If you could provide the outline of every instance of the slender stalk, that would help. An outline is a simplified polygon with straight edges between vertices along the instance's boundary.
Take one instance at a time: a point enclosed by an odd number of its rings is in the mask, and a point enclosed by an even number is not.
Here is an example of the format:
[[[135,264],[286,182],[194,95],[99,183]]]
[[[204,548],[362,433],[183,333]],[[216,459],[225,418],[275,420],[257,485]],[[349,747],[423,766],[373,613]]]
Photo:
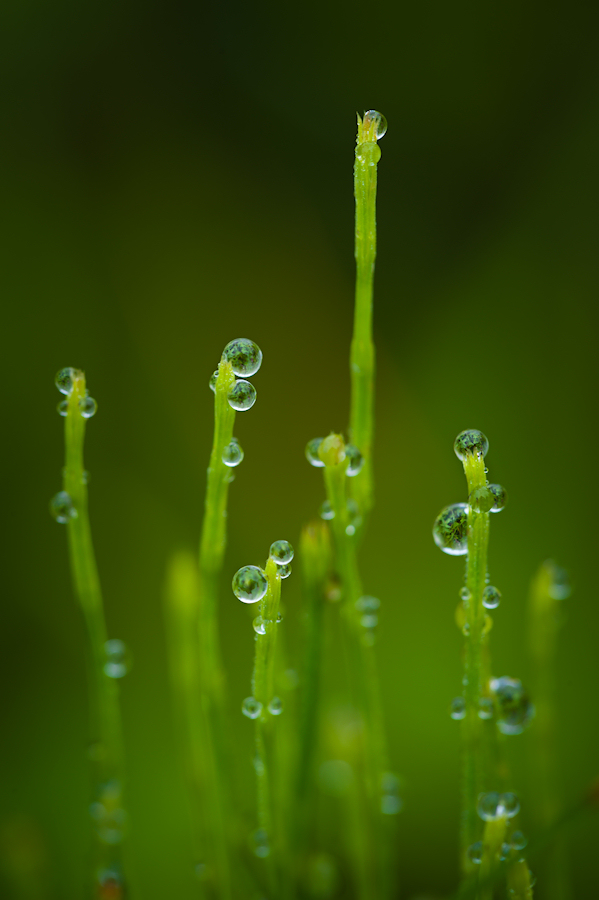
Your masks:
[[[480,900],[493,900],[493,890],[491,886],[493,874],[501,862],[501,849],[506,835],[507,819],[503,814],[494,819],[485,822],[483,841],[483,852],[480,867],[480,878],[482,885],[480,895]]]

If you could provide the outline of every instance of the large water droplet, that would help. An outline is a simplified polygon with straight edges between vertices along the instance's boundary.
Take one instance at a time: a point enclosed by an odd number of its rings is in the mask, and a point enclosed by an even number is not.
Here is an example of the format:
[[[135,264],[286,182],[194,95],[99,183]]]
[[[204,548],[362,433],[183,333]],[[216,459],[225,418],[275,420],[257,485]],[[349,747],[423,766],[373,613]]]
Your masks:
[[[272,543],[270,548],[269,555],[272,560],[278,565],[286,565],[291,562],[294,556],[294,551],[292,545],[287,541],[283,540],[279,540]]]
[[[256,829],[250,836],[250,847],[254,855],[260,858],[266,858],[270,853],[270,845],[267,832],[263,829]]]
[[[459,459],[463,461],[470,455],[475,455],[478,457],[483,457],[487,454],[489,445],[486,437],[481,431],[473,429],[462,431],[456,438],[454,444],[454,450]]]
[[[223,357],[230,363],[235,375],[244,378],[250,377],[258,371],[262,363],[263,355],[258,345],[248,339],[239,338],[232,341],[227,344],[223,352]]]
[[[54,496],[50,502],[50,510],[51,514],[56,521],[61,524],[65,524],[71,520],[77,517],[77,511],[74,506],[70,495],[64,491],[60,491]]]
[[[233,592],[238,599],[245,603],[254,603],[260,601],[266,593],[268,586],[267,578],[263,570],[256,566],[249,566],[241,567],[235,574],[232,581],[232,586]]]
[[[375,134],[377,139],[381,139],[386,133],[388,125],[385,115],[376,110],[372,109],[365,112],[363,119],[363,124],[366,129],[373,124],[375,125]]]
[[[491,585],[489,585],[484,588],[482,596],[482,603],[485,608],[490,609],[494,609],[498,607],[501,601],[502,595],[500,591],[495,587]]]
[[[103,667],[104,673],[109,677],[115,679],[119,679],[125,676],[130,669],[131,665],[130,657],[127,647],[123,641],[118,639],[111,639],[104,644],[105,661]]]
[[[76,370],[71,367],[67,367],[60,370],[55,377],[55,382],[56,386],[61,393],[68,395],[71,391],[73,387],[73,380]]]
[[[477,841],[468,847],[467,851],[467,855],[470,861],[475,864],[480,864],[482,861],[483,849],[483,845],[482,841]]]
[[[346,471],[346,475],[350,477],[355,477],[362,470],[364,463],[364,459],[358,448],[351,444],[345,444],[345,454],[348,461],[348,465]]]
[[[520,680],[504,677],[492,679],[490,683],[490,689],[494,697],[497,710],[497,725],[500,731],[505,734],[520,734],[530,722],[534,715],[534,707]]]
[[[520,806],[517,796],[513,793],[509,792],[505,793],[490,792],[485,794],[480,795],[477,806],[477,810],[479,817],[485,821],[492,821],[501,817],[512,818],[519,812]]]
[[[463,555],[467,553],[468,547],[468,506],[464,503],[458,503],[449,506],[442,510],[435,521],[433,528],[433,537],[436,544],[443,552],[452,555]]]
[[[310,440],[306,445],[305,454],[308,461],[313,467],[324,467],[325,463],[319,458],[318,452],[323,439],[322,437],[317,437]]]
[[[381,150],[377,143],[375,142],[366,141],[356,146],[356,158],[365,165],[374,166],[381,159]]]
[[[270,714],[276,716],[280,715],[283,711],[283,703],[281,699],[277,695],[271,699],[268,705],[268,710]]]
[[[240,464],[244,457],[244,452],[237,438],[233,437],[228,445],[223,449],[222,456],[222,462],[229,467],[235,467]]]
[[[466,705],[464,697],[457,697],[452,700],[450,711],[450,715],[452,719],[457,720],[461,720],[465,718],[466,712]]]
[[[244,411],[250,409],[255,403],[257,394],[255,388],[251,382],[240,379],[235,382],[228,394],[228,401],[230,406],[237,411]]]
[[[259,717],[262,711],[262,703],[261,703],[253,697],[246,697],[242,703],[242,714],[251,719],[255,719]]]
[[[82,416],[87,419],[93,417],[97,410],[97,404],[94,398],[93,398],[88,395],[80,399],[78,405]]]
[[[217,368],[213,373],[210,378],[209,382],[209,386],[211,390],[215,393],[216,393],[216,384],[218,377],[219,372]]]

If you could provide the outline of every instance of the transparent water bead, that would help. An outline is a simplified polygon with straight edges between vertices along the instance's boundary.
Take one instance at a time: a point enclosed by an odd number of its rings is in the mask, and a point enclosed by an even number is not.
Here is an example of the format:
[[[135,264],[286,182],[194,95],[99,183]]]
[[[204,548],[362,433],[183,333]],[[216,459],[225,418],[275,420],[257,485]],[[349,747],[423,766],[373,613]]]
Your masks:
[[[520,850],[524,849],[527,845],[528,841],[523,832],[518,830],[513,832],[511,836],[511,847],[516,850]]]
[[[323,439],[322,437],[317,437],[310,440],[306,445],[305,454],[308,461],[313,467],[324,467],[325,463],[319,458],[318,452]]]
[[[71,391],[73,387],[73,381],[76,371],[73,367],[65,367],[58,372],[55,378],[55,383],[58,390],[67,396]]]
[[[461,720],[465,718],[466,712],[466,705],[464,697],[457,697],[452,700],[450,711],[450,715],[452,719],[457,720]]]
[[[494,697],[497,713],[497,725],[500,731],[507,735],[522,733],[534,716],[534,707],[521,681],[504,676],[499,678],[492,679],[490,683],[490,689]]]
[[[359,474],[364,464],[364,459],[358,448],[351,444],[345,444],[345,454],[348,461],[348,465],[346,471],[346,475],[350,477],[354,477]]]
[[[97,410],[97,403],[94,398],[87,395],[79,400],[78,406],[82,416],[87,419],[93,417]]]
[[[272,543],[270,548],[269,555],[272,560],[278,565],[286,565],[291,562],[294,556],[294,551],[292,545],[287,541],[283,540],[279,540]]]
[[[254,855],[260,858],[266,858],[270,853],[270,844],[267,832],[263,829],[256,829],[250,836],[250,849]]]
[[[68,401],[69,400],[65,399],[60,401],[57,405],[57,411],[61,417],[66,417],[68,413]]]
[[[209,386],[211,390],[215,393],[216,393],[216,384],[218,377],[218,373],[219,375],[218,369],[213,372],[213,373],[210,378],[209,382]]]
[[[256,634],[265,635],[267,631],[267,626],[268,622],[261,616],[256,616],[253,621],[253,628]]]
[[[262,711],[262,703],[257,700],[253,697],[248,697],[243,700],[241,707],[243,715],[251,719],[255,719],[259,717]]]
[[[325,500],[321,505],[319,510],[319,514],[322,519],[326,520],[330,520],[334,518],[335,513],[329,501]]]
[[[285,579],[289,577],[292,573],[292,567],[290,563],[286,565],[280,565],[277,567],[277,571],[281,579]]]
[[[475,455],[478,457],[483,457],[487,454],[489,445],[486,437],[481,431],[473,429],[462,431],[456,438],[454,444],[454,450],[459,459],[463,461],[470,455]]]
[[[352,498],[348,498],[347,503],[347,523],[345,531],[348,536],[353,536],[362,523],[362,517],[358,503]]]
[[[111,639],[104,644],[104,649],[105,661],[103,667],[104,674],[113,679],[119,679],[125,676],[130,669],[130,659],[128,649],[126,645],[122,640],[116,639]]]
[[[401,810],[403,806],[403,801],[401,797],[400,790],[401,785],[400,780],[396,774],[392,772],[383,772],[381,779],[381,800],[380,807],[382,815],[397,815]]]
[[[364,127],[368,129],[371,125],[375,125],[375,134],[377,139],[381,139],[387,132],[388,124],[385,116],[377,110],[372,109],[364,112],[363,123]]]
[[[375,142],[366,141],[356,146],[356,158],[365,165],[372,166],[376,165],[381,157],[381,150],[377,143]]]
[[[502,595],[500,591],[495,587],[490,584],[483,589],[482,602],[483,606],[488,609],[494,609],[498,607],[501,601]]]
[[[462,600],[462,601],[467,602],[471,599],[471,593],[469,589],[465,586],[460,589],[459,595]]]
[[[477,806],[477,812],[480,818],[486,821],[492,821],[504,816],[509,819],[517,815],[520,808],[519,800],[515,794],[510,792],[506,793],[490,792],[485,794],[480,795]]]
[[[232,468],[238,466],[244,458],[244,452],[237,438],[233,437],[228,445],[226,445],[222,453],[222,462],[227,466]]]
[[[467,553],[468,525],[468,506],[464,503],[457,503],[444,508],[437,517],[433,526],[433,537],[436,544],[442,551],[450,555],[463,555]]]
[[[494,705],[492,699],[488,697],[481,697],[479,701],[479,706],[478,715],[480,719],[487,720],[493,718],[494,712]]]
[[[228,401],[230,406],[237,411],[244,411],[250,409],[256,401],[257,393],[255,388],[251,382],[240,379],[235,382],[228,394]]]
[[[77,517],[77,511],[74,506],[72,499],[68,493],[64,491],[60,491],[50,500],[50,513],[57,522],[61,524],[65,524]]]
[[[482,861],[483,849],[483,845],[482,841],[477,841],[468,847],[467,852],[468,859],[473,863],[479,865]]]
[[[267,578],[263,570],[256,566],[246,566],[239,569],[234,576],[232,582],[232,586],[233,592],[238,599],[245,603],[254,603],[259,601],[265,596],[268,586]]]
[[[283,711],[283,702],[280,697],[276,696],[271,699],[268,705],[268,710],[271,715],[276,716],[280,715]]]
[[[258,371],[261,365],[263,357],[262,352],[256,343],[248,339],[242,338],[232,340],[227,344],[223,352],[223,357],[230,363],[235,375],[244,378],[250,377]]]
[[[469,495],[469,503],[472,509],[478,513],[485,513],[489,512],[496,513],[504,509],[507,502],[507,493],[503,486],[496,484],[489,484],[476,489]]]

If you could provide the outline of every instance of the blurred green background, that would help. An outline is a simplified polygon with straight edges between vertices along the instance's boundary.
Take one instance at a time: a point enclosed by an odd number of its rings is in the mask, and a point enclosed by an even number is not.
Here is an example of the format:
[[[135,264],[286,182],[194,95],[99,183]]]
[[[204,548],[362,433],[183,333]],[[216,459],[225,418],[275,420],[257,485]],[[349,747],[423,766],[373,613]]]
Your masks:
[[[375,106],[390,120],[379,167],[379,240],[374,310],[378,360],[376,457],[377,507],[361,554],[365,588],[382,599],[379,657],[393,765],[406,783],[398,850],[403,897],[448,893],[457,881],[459,736],[447,706],[459,689],[461,637],[453,621],[464,561],[441,555],[431,540],[431,523],[443,505],[467,498],[452,439],[465,427],[480,427],[490,439],[489,475],[509,490],[509,508],[493,520],[489,567],[505,598],[493,617],[492,649],[495,674],[527,678],[526,599],[530,577],[549,555],[570,569],[574,583],[559,651],[559,748],[564,796],[574,800],[598,772],[597,479],[591,466],[597,435],[597,231],[599,107],[595,4],[571,3],[556,16],[541,2],[396,4],[235,2],[214,4],[25,0],[5,10],[3,186],[4,378],[4,534],[2,807],[0,825],[3,897],[71,900],[83,896],[88,846],[87,708],[82,620],[71,593],[64,533],[48,516],[48,499],[59,489],[64,441],[53,374],[65,364],[84,368],[100,410],[89,425],[86,450],[92,522],[111,635],[127,641],[135,664],[121,691],[129,767],[130,842],[137,898],[194,897],[184,788],[177,761],[169,696],[161,593],[166,562],[173,549],[196,546],[213,418],[208,379],[226,342],[239,335],[254,338],[265,352],[255,409],[239,416],[236,431],[247,454],[231,490],[229,542],[222,593],[222,633],[234,716],[249,687],[253,647],[250,625],[227,585],[238,566],[265,560],[271,540],[283,537],[294,543],[323,498],[322,480],[302,456],[308,438],[347,426],[349,399],[348,359],[353,299],[353,152],[356,112]],[[589,816],[569,832],[575,897],[595,879],[599,820]],[[525,831],[529,829],[529,735],[509,741]],[[288,638],[296,648],[302,606],[298,572],[285,586]],[[239,803],[251,810],[253,791],[248,723],[239,715],[237,740],[248,743],[247,794]],[[19,887],[16,871],[21,852],[36,860],[38,876]]]

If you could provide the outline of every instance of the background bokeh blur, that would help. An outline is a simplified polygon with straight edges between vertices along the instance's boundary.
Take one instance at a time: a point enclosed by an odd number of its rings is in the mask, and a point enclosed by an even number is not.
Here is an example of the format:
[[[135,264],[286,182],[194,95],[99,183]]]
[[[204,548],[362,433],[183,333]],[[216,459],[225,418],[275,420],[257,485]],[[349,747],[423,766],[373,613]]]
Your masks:
[[[599,118],[596,5],[575,2],[559,17],[538,1],[496,3],[362,4],[242,2],[215,4],[24,0],[4,10],[3,233],[4,500],[2,649],[3,719],[0,843],[2,897],[44,900],[80,898],[86,875],[88,836],[87,716],[83,626],[71,592],[64,531],[48,516],[48,500],[60,487],[63,438],[53,374],[65,364],[84,368],[100,409],[88,428],[86,449],[92,522],[111,635],[130,644],[135,664],[121,691],[129,766],[130,846],[137,898],[194,897],[184,787],[178,767],[169,697],[161,593],[167,557],[198,539],[214,399],[206,384],[228,339],[248,335],[264,350],[257,405],[235,427],[247,455],[231,488],[229,541],[222,594],[222,633],[234,714],[248,690],[253,648],[250,624],[227,586],[236,567],[264,560],[272,539],[293,541],[323,499],[322,479],[302,456],[308,438],[347,426],[353,281],[353,152],[356,112],[375,106],[390,120],[380,165],[375,321],[378,360],[376,460],[377,506],[361,555],[365,587],[381,598],[380,669],[393,761],[405,784],[399,853],[403,897],[450,892],[457,879],[459,728],[448,716],[449,701],[459,691],[461,638],[453,619],[464,561],[444,556],[432,543],[430,525],[442,506],[465,499],[464,480],[451,443],[462,428],[479,427],[490,437],[489,476],[508,487],[510,506],[492,522],[490,567],[505,600],[494,615],[492,647],[495,674],[527,678],[526,599],[530,577],[549,555],[570,569],[574,583],[559,651],[559,746],[563,795],[574,800],[598,773],[597,489],[592,460],[597,434],[597,234]],[[573,893],[579,897],[595,872],[599,821],[589,815],[569,831]],[[527,827],[529,740],[528,733],[509,742],[515,781]],[[296,576],[285,584],[287,633],[294,649],[301,608],[299,562]],[[248,741],[247,794],[239,802],[251,808],[253,790],[247,721],[238,716],[239,742]],[[35,872],[22,880],[22,859],[33,860]]]

